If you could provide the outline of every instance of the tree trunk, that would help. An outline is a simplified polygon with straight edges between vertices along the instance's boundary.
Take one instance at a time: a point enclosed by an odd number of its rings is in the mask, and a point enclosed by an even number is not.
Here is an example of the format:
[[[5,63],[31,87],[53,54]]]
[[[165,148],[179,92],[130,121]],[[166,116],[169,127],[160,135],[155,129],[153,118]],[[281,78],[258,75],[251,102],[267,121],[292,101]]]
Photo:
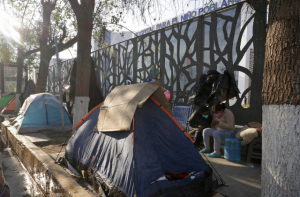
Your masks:
[[[299,196],[300,186],[300,164],[300,149],[299,145],[300,123],[300,91],[299,87],[300,77],[299,72],[300,58],[299,38],[300,40],[300,0],[294,0],[284,1],[282,0],[271,0],[269,10],[269,26],[267,36],[265,57],[264,80],[262,95],[263,105],[263,150],[262,173],[262,187],[261,196]]]
[[[18,54],[17,61],[17,87],[16,94],[15,109],[15,113],[18,113],[21,106],[20,95],[22,91],[23,72],[24,60],[24,53],[22,45],[17,48],[17,56]],[[25,85],[25,81],[24,79],[24,83]]]
[[[18,65],[17,70],[17,94],[20,94],[22,91],[22,81],[23,75],[22,77],[23,72],[24,60],[24,56],[23,47],[21,46],[19,46],[17,50],[18,55],[17,60],[17,67]],[[25,81],[24,82],[25,84]]]
[[[41,93],[45,92],[47,83],[48,72],[50,60],[53,57],[48,54],[42,54],[41,52],[40,58],[41,56],[41,60],[40,63],[38,76],[36,88],[36,93]]]
[[[88,111],[89,99],[89,86],[91,71],[90,72],[91,60],[91,44],[93,25],[93,15],[95,4],[95,0],[82,0],[80,5],[77,0],[69,0],[70,3],[75,13],[77,21],[78,27],[78,31],[77,37],[78,35],[77,46],[77,68],[75,94],[74,112],[73,123],[74,128],[78,122],[85,116]]]
[[[44,0],[42,0],[43,12],[43,22],[42,33],[39,40],[40,46],[40,64],[37,82],[36,89],[36,93],[40,93],[45,92],[47,81],[49,63],[51,59],[52,55],[50,55],[50,50],[48,47],[49,32],[50,24],[50,17],[52,12],[55,8],[55,3],[51,3],[50,1],[44,2]]]
[[[28,52],[24,52],[24,48],[22,46],[18,46],[17,51],[17,84],[17,94],[19,94],[23,91],[22,88],[22,81],[23,75],[24,61],[27,57],[39,51],[40,50],[39,48],[27,51]],[[25,79],[24,83],[26,83],[28,79],[28,75]]]
[[[91,55],[91,43],[93,24],[93,20],[92,16],[94,8],[95,7],[91,5],[87,7],[83,7],[81,4],[81,8],[82,12],[78,15],[76,15],[78,24],[78,28],[77,59],[77,70],[76,85],[75,96],[89,96],[89,81],[90,77]]]

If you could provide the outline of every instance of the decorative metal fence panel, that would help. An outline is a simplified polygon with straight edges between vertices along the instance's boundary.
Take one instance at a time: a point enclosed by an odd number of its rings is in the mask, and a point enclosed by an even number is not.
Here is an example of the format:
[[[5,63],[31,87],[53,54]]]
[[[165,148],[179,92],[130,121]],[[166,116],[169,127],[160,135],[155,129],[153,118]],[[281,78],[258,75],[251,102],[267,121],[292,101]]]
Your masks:
[[[96,72],[99,72],[101,85],[104,98],[115,86],[128,84],[145,82],[150,78],[157,78],[161,83],[163,87],[171,93],[172,97],[172,102],[177,105],[188,105],[188,100],[192,93],[192,89],[200,75],[210,70],[216,70],[222,73],[226,69],[235,79],[238,84],[241,93],[239,97],[233,100],[227,101],[230,108],[235,114],[237,124],[244,124],[251,121],[261,121],[261,93],[264,59],[264,47],[266,36],[266,13],[256,12],[249,7],[246,3],[238,3],[238,4],[203,15],[174,25],[170,27],[146,34],[99,50],[91,53],[97,63]],[[250,107],[243,104],[245,96],[250,102]],[[73,60],[64,61],[62,65],[71,65]]]
[[[62,68],[58,68],[57,64],[52,65],[49,70],[48,77],[47,81],[46,92],[49,92],[55,95],[59,95],[59,81],[60,79],[63,86],[71,84],[70,83],[71,72],[73,67],[74,59],[70,59],[72,60],[69,60],[61,62],[60,67]],[[61,77],[59,80],[58,74],[58,69],[61,69]]]

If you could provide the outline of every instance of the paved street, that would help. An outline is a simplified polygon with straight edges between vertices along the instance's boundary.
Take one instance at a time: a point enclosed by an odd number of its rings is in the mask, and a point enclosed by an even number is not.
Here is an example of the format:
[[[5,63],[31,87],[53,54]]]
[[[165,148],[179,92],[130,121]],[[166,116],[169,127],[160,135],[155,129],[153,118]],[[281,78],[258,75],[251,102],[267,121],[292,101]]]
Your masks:
[[[17,158],[11,150],[10,148],[6,148],[3,152],[1,152],[2,161],[3,173],[6,181],[9,187],[10,187],[11,197],[42,197],[44,196],[35,183],[29,174],[24,168],[22,164],[19,162]]]

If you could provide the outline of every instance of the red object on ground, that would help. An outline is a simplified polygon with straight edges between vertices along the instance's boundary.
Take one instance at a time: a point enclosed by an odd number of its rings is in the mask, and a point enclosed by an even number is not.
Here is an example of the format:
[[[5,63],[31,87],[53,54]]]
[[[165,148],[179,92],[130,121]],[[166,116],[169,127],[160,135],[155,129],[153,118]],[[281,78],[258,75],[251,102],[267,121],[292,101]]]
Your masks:
[[[168,178],[178,178],[182,179],[186,178],[189,174],[183,173],[185,174],[172,174],[168,173],[164,175]]]

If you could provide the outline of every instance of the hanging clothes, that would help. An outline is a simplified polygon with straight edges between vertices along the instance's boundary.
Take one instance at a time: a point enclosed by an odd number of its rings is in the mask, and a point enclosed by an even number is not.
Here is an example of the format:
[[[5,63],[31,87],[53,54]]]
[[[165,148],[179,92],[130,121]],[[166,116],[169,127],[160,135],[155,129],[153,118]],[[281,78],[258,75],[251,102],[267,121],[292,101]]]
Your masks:
[[[202,74],[200,78],[198,80],[193,90],[195,94],[194,103],[196,105],[207,105],[211,106],[215,104],[220,103],[228,99],[230,99],[237,96],[240,92],[235,82],[234,77],[231,77],[228,71],[226,70],[225,69],[224,74],[221,74],[215,70],[209,70],[207,74]]]

